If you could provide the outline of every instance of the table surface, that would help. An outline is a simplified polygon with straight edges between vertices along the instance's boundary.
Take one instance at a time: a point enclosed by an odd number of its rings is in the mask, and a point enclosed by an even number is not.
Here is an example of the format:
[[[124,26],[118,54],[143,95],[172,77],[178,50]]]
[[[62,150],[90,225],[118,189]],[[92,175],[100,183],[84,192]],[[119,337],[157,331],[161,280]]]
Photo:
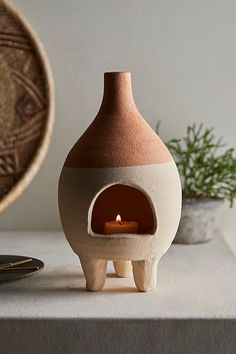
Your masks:
[[[86,292],[85,287],[85,281],[78,258],[70,248],[62,232],[24,232],[0,232],[1,253],[23,255],[39,258],[45,262],[45,268],[39,273],[34,276],[11,282],[0,284],[0,319],[33,319],[37,318],[92,319],[116,318],[121,319],[213,319],[236,319],[236,262],[235,257],[221,236],[217,232],[212,241],[204,244],[192,245],[173,245],[160,261],[158,268],[158,281],[157,290],[152,293],[143,293],[137,292],[132,278],[124,279],[116,278],[111,264],[109,267],[105,287],[101,292]]]

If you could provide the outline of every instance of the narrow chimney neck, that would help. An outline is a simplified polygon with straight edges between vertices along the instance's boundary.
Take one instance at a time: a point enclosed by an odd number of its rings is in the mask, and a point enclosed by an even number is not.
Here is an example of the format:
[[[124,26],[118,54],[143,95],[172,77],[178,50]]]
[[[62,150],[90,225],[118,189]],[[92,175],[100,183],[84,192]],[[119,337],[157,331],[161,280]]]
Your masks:
[[[103,98],[100,110],[106,109],[107,110],[117,110],[122,109],[123,111],[125,107],[135,106],[132,91],[131,76],[131,72],[108,72],[104,74],[104,91]]]

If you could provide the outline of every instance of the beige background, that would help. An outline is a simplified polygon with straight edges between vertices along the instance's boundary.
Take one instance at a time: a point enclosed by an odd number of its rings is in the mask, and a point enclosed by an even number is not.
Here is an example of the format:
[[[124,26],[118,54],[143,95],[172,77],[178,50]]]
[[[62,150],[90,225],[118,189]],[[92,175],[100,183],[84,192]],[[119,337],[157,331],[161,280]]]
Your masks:
[[[131,71],[133,75],[133,87],[137,105],[145,118],[153,128],[159,118],[163,121],[161,133],[163,139],[182,136],[188,123],[203,122],[209,126],[215,126],[218,135],[223,135],[228,143],[235,147],[236,111],[235,97],[236,89],[236,23],[235,19],[236,2],[228,0],[183,0],[129,1],[101,0],[97,1],[67,0],[14,0],[13,2],[37,32],[41,39],[49,56],[54,74],[56,87],[56,118],[54,132],[48,156],[36,178],[23,195],[7,210],[0,217],[0,229],[60,229],[57,204],[57,183],[60,170],[68,150],[89,124],[99,108],[102,94],[104,71],[121,70]],[[225,209],[221,223],[231,245],[234,241],[236,211]]]

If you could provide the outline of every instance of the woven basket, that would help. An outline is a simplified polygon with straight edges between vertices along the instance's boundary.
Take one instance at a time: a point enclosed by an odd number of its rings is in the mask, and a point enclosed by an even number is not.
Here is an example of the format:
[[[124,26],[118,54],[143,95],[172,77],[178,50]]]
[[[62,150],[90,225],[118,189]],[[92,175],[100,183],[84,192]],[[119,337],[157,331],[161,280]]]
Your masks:
[[[52,130],[54,117],[54,88],[52,75],[49,64],[44,50],[39,40],[30,27],[9,2],[10,1],[0,0],[0,212],[12,203],[24,190],[29,184],[37,172],[46,154],[48,148]]]

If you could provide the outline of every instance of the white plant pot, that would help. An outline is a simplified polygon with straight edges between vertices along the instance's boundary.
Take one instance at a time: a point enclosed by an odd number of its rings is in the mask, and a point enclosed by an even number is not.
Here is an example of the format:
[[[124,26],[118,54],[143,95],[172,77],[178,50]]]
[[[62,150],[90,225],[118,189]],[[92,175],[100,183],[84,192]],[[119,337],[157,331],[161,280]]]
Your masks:
[[[182,210],[181,218],[178,230],[173,243],[191,244],[200,243],[208,241],[211,239],[213,232],[216,226],[218,212],[224,201],[223,199],[210,199],[183,199]]]

